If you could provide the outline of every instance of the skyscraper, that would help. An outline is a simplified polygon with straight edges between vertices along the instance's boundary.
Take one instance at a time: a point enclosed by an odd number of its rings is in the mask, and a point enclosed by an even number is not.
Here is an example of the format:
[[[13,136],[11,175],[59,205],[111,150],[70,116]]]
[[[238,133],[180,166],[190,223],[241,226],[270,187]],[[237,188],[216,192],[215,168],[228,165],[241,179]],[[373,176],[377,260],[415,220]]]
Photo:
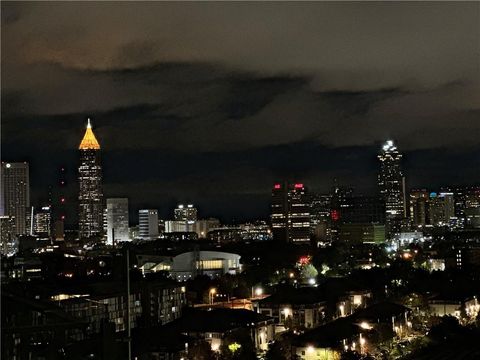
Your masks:
[[[385,203],[385,216],[387,235],[389,237],[395,233],[399,233],[402,222],[406,217],[405,190],[405,180],[402,171],[401,165],[402,155],[398,150],[393,141],[389,140],[383,145],[381,153],[377,156],[380,161],[380,171],[378,177],[378,185],[380,194]]]
[[[290,184],[286,182],[282,184],[275,184],[272,191],[271,220],[274,239],[278,241],[297,243],[306,243],[310,242],[310,203],[307,196],[307,191],[303,184]]]
[[[34,234],[44,237],[50,237],[51,233],[51,206],[43,206],[40,210],[35,213],[34,220]]]
[[[139,238],[146,240],[153,240],[157,239],[159,234],[158,229],[159,224],[158,223],[158,211],[153,209],[140,209],[139,212]]]
[[[424,227],[428,223],[429,217],[429,207],[428,209],[429,201],[429,195],[427,189],[415,189],[410,191],[409,202],[410,206],[410,210],[409,212],[411,224],[415,227]]]
[[[2,166],[0,200],[0,216],[7,216],[14,217],[15,225],[15,233],[18,235],[22,235],[27,233],[26,219],[27,212],[30,205],[29,168],[29,164],[26,162],[12,163],[2,162]]]
[[[100,157],[100,146],[92,130],[89,118],[87,128],[79,147],[80,155],[79,178],[79,238],[87,238],[100,235],[103,227],[103,201],[102,178],[102,171]]]
[[[454,194],[445,192],[439,193],[432,192],[430,195],[429,204],[429,220],[431,225],[436,226],[448,226],[451,219],[455,217],[455,206]]]
[[[116,244],[120,241],[129,241],[129,225],[128,198],[108,198],[106,202],[107,244],[112,245]]]

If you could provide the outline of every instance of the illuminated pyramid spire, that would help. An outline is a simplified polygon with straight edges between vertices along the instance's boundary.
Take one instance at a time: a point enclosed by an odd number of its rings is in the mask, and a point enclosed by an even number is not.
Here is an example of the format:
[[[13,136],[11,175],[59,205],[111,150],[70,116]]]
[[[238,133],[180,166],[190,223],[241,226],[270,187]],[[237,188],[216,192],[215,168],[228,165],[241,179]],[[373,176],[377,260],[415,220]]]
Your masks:
[[[99,150],[100,146],[92,130],[92,129],[89,117],[86,131],[84,136],[79,146],[80,151],[81,150],[88,150],[92,149],[95,150]]]

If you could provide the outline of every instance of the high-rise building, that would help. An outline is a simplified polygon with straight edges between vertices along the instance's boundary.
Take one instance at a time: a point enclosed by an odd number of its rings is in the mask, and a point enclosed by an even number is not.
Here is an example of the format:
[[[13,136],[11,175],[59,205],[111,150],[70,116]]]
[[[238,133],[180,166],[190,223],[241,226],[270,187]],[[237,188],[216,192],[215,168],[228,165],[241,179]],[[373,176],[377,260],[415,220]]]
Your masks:
[[[18,247],[17,245],[15,233],[16,233],[15,228],[15,218],[12,216],[0,216],[0,254],[7,256],[11,256],[16,252]]]
[[[455,202],[453,193],[449,193],[445,192],[439,193],[432,192],[430,195],[429,204],[429,220],[431,225],[436,226],[449,226],[451,219],[455,217]]]
[[[139,212],[139,232],[138,237],[144,240],[154,240],[158,238],[159,234],[158,227],[159,229],[158,216],[158,211],[153,209],[140,209]]]
[[[15,218],[15,233],[18,235],[22,235],[27,234],[27,211],[29,211],[30,203],[29,170],[29,164],[26,162],[10,163],[6,162],[2,162],[0,201],[0,216],[7,216]]]
[[[129,223],[128,198],[107,198],[106,201],[106,221],[107,245],[114,245],[120,242],[126,241],[130,241],[129,234]]]
[[[188,204],[187,207],[180,203],[174,211],[174,220],[176,221],[180,221],[195,222],[197,219],[197,210],[192,204]]]
[[[379,197],[371,196],[352,196],[345,199],[345,205],[341,211],[341,223],[358,224],[364,223],[379,224],[385,224],[385,204]]]
[[[380,171],[378,177],[378,185],[380,194],[385,203],[385,214],[387,237],[391,238],[393,234],[400,232],[402,223],[406,216],[405,187],[405,179],[403,175],[401,165],[402,155],[398,150],[393,141],[389,140],[383,145],[381,153],[377,156],[380,161]]]
[[[415,227],[424,227],[429,221],[429,210],[428,206],[429,202],[429,192],[425,189],[415,189],[410,191],[409,200],[409,213],[411,224]]]
[[[272,192],[271,219],[273,238],[278,241],[297,243],[310,243],[310,203],[306,189],[302,183],[290,184],[286,182],[282,184],[275,184]]]
[[[79,178],[79,238],[87,238],[101,235],[103,227],[103,200],[102,177],[102,170],[100,158],[100,146],[92,130],[89,118],[87,128],[79,147],[80,155]]]
[[[49,237],[51,233],[51,206],[43,206],[40,210],[35,213],[34,218],[34,230],[35,234],[44,237]]]

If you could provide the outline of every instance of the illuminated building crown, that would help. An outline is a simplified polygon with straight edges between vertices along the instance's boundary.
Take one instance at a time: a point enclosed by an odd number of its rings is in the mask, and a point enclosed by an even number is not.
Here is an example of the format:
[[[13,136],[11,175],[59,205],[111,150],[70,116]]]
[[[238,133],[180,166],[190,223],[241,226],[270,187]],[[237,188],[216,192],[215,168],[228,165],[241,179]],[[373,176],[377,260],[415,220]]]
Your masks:
[[[80,151],[81,150],[99,150],[100,146],[92,130],[90,119],[88,119],[88,122],[86,131],[84,136],[79,146]]]

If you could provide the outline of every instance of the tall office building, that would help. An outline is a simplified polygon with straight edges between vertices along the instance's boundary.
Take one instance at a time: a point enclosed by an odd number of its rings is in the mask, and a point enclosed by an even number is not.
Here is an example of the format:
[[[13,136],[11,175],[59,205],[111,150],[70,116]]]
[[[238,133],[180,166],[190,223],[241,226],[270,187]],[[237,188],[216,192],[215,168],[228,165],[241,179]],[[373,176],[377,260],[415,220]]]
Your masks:
[[[107,244],[112,245],[125,241],[130,241],[129,234],[129,223],[128,200],[127,198],[108,198],[106,201],[106,220]]]
[[[158,238],[159,234],[158,227],[159,227],[158,216],[158,211],[153,209],[140,209],[139,212],[139,232],[138,237],[144,240],[154,240]]]
[[[192,204],[188,204],[187,207],[180,203],[174,211],[174,220],[176,221],[180,221],[195,222],[197,219],[197,210]]]
[[[103,226],[103,201],[102,178],[102,171],[100,159],[100,146],[92,130],[89,118],[87,128],[79,147],[80,155],[79,178],[79,238],[86,238],[101,235]]]
[[[389,140],[384,145],[381,152],[378,156],[380,163],[380,171],[378,177],[378,185],[380,194],[385,203],[385,216],[387,235],[389,238],[395,233],[399,233],[403,221],[406,217],[405,188],[405,179],[403,175],[401,165],[402,155],[398,150],[393,141]]]
[[[290,184],[286,182],[282,184],[275,184],[272,192],[271,221],[274,240],[279,241],[297,243],[306,243],[310,242],[310,202],[308,198],[307,191],[303,184]]]
[[[29,165],[27,162],[15,163],[2,162],[0,201],[0,216],[5,216],[14,217],[15,221],[15,233],[18,235],[23,235],[28,233],[27,223],[27,211],[29,211],[30,205],[29,169]]]
[[[424,227],[429,221],[429,210],[428,206],[429,202],[429,195],[426,189],[415,189],[410,191],[409,202],[409,212],[411,224],[415,227]]]
[[[51,231],[51,206],[43,206],[40,210],[35,213],[34,218],[34,234],[44,237],[50,237]]]
[[[429,204],[429,220],[431,225],[436,226],[449,226],[450,222],[455,216],[455,205],[454,194],[449,192],[445,192],[439,193],[432,192],[430,195]]]
[[[15,218],[10,216],[0,216],[0,254],[6,256],[10,256],[14,254],[18,249],[18,244],[16,240],[15,232]]]

